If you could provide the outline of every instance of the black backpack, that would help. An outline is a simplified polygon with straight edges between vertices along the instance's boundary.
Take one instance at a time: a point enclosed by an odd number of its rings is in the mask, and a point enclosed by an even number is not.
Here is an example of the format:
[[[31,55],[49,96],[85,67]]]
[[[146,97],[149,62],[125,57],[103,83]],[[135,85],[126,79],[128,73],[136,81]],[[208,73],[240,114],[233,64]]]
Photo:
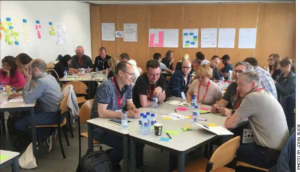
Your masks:
[[[76,172],[111,172],[113,171],[111,162],[110,161],[107,155],[103,150],[98,150],[100,151],[87,152],[87,154],[82,157],[78,166]]]

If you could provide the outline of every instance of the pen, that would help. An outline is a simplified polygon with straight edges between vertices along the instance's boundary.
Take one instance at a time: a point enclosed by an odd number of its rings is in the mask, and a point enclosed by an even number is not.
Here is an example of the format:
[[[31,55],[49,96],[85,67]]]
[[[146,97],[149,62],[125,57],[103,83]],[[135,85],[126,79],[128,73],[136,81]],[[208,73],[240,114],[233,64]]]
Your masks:
[[[205,125],[202,125],[206,128],[209,129],[209,127]]]
[[[170,139],[172,139],[170,135],[167,133],[166,133]]]
[[[208,114],[212,112],[204,112],[206,113],[201,113],[201,115],[204,114]]]

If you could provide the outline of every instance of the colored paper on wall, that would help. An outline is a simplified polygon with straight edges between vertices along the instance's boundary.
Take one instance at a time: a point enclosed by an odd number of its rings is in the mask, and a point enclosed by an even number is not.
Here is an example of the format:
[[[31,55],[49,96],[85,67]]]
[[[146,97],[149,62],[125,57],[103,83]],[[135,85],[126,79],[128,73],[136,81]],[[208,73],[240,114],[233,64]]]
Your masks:
[[[19,42],[17,41],[14,42],[15,45],[19,45]]]
[[[38,25],[35,25],[35,29],[38,30]]]
[[[40,21],[38,20],[36,20],[36,24],[40,24]]]
[[[52,25],[52,22],[49,22],[49,25]]]
[[[51,25],[51,30],[54,31],[54,27],[52,26]]]
[[[41,25],[39,25],[39,28],[41,28]]]
[[[9,33],[9,29],[7,27],[5,28],[4,29],[4,33]]]
[[[179,107],[175,109],[178,111],[185,111],[189,109],[183,107]]]
[[[13,41],[9,41],[8,43],[9,45],[13,45]]]
[[[7,22],[7,24],[8,26],[12,26],[12,23],[11,22]]]
[[[6,19],[7,22],[10,22],[11,20],[10,16],[9,18],[8,16]]]
[[[183,33],[188,33],[187,35],[183,34],[183,45],[182,43],[183,48],[198,48],[198,40],[193,38],[197,37],[195,38],[197,38],[199,34],[198,31],[199,33],[199,29],[183,29]]]
[[[27,19],[23,19],[23,23],[27,23]]]
[[[39,30],[38,29],[37,34],[39,39],[41,39],[41,35]]]

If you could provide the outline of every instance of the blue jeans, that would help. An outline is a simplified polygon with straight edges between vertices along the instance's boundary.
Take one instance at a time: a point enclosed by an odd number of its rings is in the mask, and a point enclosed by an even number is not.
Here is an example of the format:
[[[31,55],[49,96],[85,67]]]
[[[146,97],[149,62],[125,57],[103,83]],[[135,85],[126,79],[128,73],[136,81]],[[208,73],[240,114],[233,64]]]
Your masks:
[[[40,113],[36,113],[35,116],[35,121],[36,125],[50,125],[57,124],[57,113],[55,112],[42,112]],[[31,135],[29,128],[31,125],[31,121],[30,114],[29,112],[23,116],[25,116],[25,117],[16,122],[15,126],[17,130],[22,131],[20,132],[25,132],[30,135]],[[46,140],[53,132],[54,131],[53,128],[36,128],[36,134],[38,139],[42,140]],[[65,115],[61,115],[61,119],[60,120],[64,119]]]

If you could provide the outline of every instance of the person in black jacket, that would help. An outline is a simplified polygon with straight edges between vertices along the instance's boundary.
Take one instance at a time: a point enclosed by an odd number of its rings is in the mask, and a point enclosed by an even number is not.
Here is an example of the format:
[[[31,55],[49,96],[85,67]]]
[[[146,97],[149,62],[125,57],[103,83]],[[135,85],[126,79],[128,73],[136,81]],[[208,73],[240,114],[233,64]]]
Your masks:
[[[97,69],[100,71],[105,70],[109,68],[108,63],[108,62],[111,58],[112,57],[106,54],[107,52],[105,47],[100,47],[99,52],[99,57],[98,55],[95,59],[94,65],[93,69],[94,67],[94,71],[97,71]]]
[[[281,60],[279,55],[275,53],[274,53],[270,55],[269,54],[268,63],[269,63],[267,67],[266,65],[264,68],[265,69],[269,72],[272,77],[273,80],[276,80],[277,78],[281,73],[280,69],[279,68],[279,64],[280,60]]]
[[[72,59],[70,55],[67,55],[63,56],[55,66],[54,68],[54,72],[52,69],[51,74],[51,75],[57,79],[59,79],[63,77],[64,77],[64,71],[69,69],[68,68],[68,67],[71,63],[71,59]]]
[[[186,60],[182,62],[182,66],[181,70],[176,70],[173,74],[168,82],[167,86],[166,93],[167,100],[171,100],[172,98],[177,97],[181,98],[186,99],[186,96],[185,96],[187,89],[190,84],[191,79],[191,75],[190,72],[192,68],[191,63],[189,60]]]
[[[173,70],[173,67],[174,55],[173,51],[169,50],[168,50],[165,57],[162,59],[162,64],[163,62],[166,66],[168,68],[172,70]]]

